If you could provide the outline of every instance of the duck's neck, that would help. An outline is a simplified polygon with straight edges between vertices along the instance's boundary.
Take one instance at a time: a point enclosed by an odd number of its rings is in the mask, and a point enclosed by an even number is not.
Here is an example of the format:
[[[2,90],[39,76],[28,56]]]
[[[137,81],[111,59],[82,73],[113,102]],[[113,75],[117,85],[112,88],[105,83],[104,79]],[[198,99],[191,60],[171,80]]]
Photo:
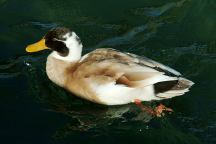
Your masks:
[[[58,53],[53,52],[48,56],[46,66],[46,71],[47,75],[51,81],[52,81],[56,84],[62,87],[64,87],[67,79],[68,77],[67,71],[70,69],[71,69],[76,66],[79,61],[81,57],[81,50],[78,56],[78,54],[77,54],[75,55],[71,53],[68,58],[64,58],[58,55]],[[76,52],[78,53],[78,51]]]

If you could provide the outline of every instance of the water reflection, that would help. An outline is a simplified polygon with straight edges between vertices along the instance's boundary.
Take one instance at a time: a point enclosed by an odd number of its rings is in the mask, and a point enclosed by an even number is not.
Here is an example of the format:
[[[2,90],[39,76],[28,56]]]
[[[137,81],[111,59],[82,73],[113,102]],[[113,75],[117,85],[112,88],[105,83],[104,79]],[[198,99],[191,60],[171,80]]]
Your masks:
[[[52,23],[43,23],[35,21],[31,22],[30,22],[33,26],[38,27],[40,29],[45,29],[43,30],[51,29],[55,27],[58,27],[59,25],[60,24]]]
[[[154,36],[155,33],[156,35],[157,30],[161,25],[162,27],[163,22],[156,20],[154,21],[150,21],[146,24],[134,27],[129,30],[124,34],[120,35],[122,36],[111,37],[113,38],[108,38],[99,42],[99,43],[92,47],[95,49],[95,48],[106,47],[115,47],[119,49],[121,49],[120,45],[121,46],[125,46],[127,47],[127,51],[131,51],[131,49],[133,49],[137,46],[141,44]]]
[[[122,34],[119,36],[113,36],[110,38],[106,38],[102,40],[94,46],[89,49],[95,48],[102,47],[114,47],[120,49],[127,49],[127,51],[140,51],[139,46],[142,46],[141,50],[143,50],[143,46],[147,40],[148,40],[154,37],[157,32],[161,27],[170,23],[170,19],[174,19],[173,18],[172,16],[160,16],[164,13],[172,8],[178,8],[183,7],[183,6],[187,0],[180,0],[182,1],[166,3],[160,7],[154,8],[153,7],[149,8],[141,8],[131,9],[130,12],[135,15],[143,15],[154,16],[158,16],[158,18],[148,19],[146,20],[141,18],[138,20],[146,23],[144,24],[133,27],[127,26],[127,31]],[[118,30],[120,30],[125,25],[111,25],[110,30],[114,31],[117,26]],[[97,23],[97,25],[103,25],[98,23]],[[105,27],[101,26],[103,27],[101,28],[107,28]]]
[[[131,13],[135,15],[144,16],[156,17],[160,16],[169,10],[173,8],[184,6],[182,5],[187,1],[189,0],[181,0],[177,2],[170,2],[163,5],[159,7],[152,7],[138,8],[130,10]]]

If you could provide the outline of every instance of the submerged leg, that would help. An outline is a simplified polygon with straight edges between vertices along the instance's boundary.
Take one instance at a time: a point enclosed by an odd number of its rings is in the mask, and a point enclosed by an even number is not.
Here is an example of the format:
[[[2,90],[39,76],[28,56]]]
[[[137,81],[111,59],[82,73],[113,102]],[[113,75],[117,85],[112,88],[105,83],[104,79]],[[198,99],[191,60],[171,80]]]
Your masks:
[[[149,107],[146,106],[142,104],[142,101],[138,99],[135,99],[134,102],[139,108],[141,108],[142,111],[145,111],[153,115],[155,114],[155,111]]]
[[[172,112],[174,111],[170,108],[168,108],[162,104],[161,104],[153,109],[142,104],[142,101],[138,99],[135,99],[134,102],[142,111],[145,111],[155,116],[159,117],[164,116],[164,111],[168,112]]]

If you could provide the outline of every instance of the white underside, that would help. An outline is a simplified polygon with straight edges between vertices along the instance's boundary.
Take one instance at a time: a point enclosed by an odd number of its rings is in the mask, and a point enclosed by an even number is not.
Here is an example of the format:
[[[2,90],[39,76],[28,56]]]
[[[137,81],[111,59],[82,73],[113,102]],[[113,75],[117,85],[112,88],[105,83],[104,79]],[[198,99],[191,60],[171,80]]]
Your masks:
[[[180,90],[171,90],[161,93],[155,94],[154,87],[154,85],[153,84],[141,87],[127,87],[126,85],[118,84],[114,83],[116,82],[111,82],[106,84],[100,85],[95,82],[91,82],[90,85],[92,89],[96,94],[101,103],[107,105],[116,105],[127,104],[132,102],[136,99],[143,101],[147,101],[158,100],[173,98],[173,97],[182,95],[187,92],[190,90],[188,88]],[[162,80],[165,81],[167,81],[167,79]]]
[[[114,83],[110,83],[103,85],[97,85],[92,83],[91,85],[92,89],[96,92],[97,96],[103,104],[110,105],[116,105],[127,104],[132,102],[136,99],[143,101],[159,100],[161,98],[155,97],[154,90],[153,86],[151,85],[145,87],[139,88],[134,88],[128,87],[124,85],[117,85],[113,82]]]

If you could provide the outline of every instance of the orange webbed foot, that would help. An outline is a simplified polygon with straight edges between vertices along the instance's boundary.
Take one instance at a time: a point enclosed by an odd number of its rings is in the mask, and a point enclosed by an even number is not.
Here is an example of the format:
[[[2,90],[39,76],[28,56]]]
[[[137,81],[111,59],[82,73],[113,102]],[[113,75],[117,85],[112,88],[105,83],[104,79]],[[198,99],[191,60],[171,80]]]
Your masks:
[[[174,111],[170,108],[168,108],[162,104],[161,104],[154,109],[154,110],[157,117],[160,117],[165,115],[164,111],[167,112],[171,113]]]
[[[163,112],[168,112],[170,113],[174,111],[170,108],[168,108],[162,104],[161,104],[153,109],[142,104],[142,101],[138,99],[135,99],[134,102],[142,111],[145,111],[155,116],[160,117],[164,116],[166,114]]]

